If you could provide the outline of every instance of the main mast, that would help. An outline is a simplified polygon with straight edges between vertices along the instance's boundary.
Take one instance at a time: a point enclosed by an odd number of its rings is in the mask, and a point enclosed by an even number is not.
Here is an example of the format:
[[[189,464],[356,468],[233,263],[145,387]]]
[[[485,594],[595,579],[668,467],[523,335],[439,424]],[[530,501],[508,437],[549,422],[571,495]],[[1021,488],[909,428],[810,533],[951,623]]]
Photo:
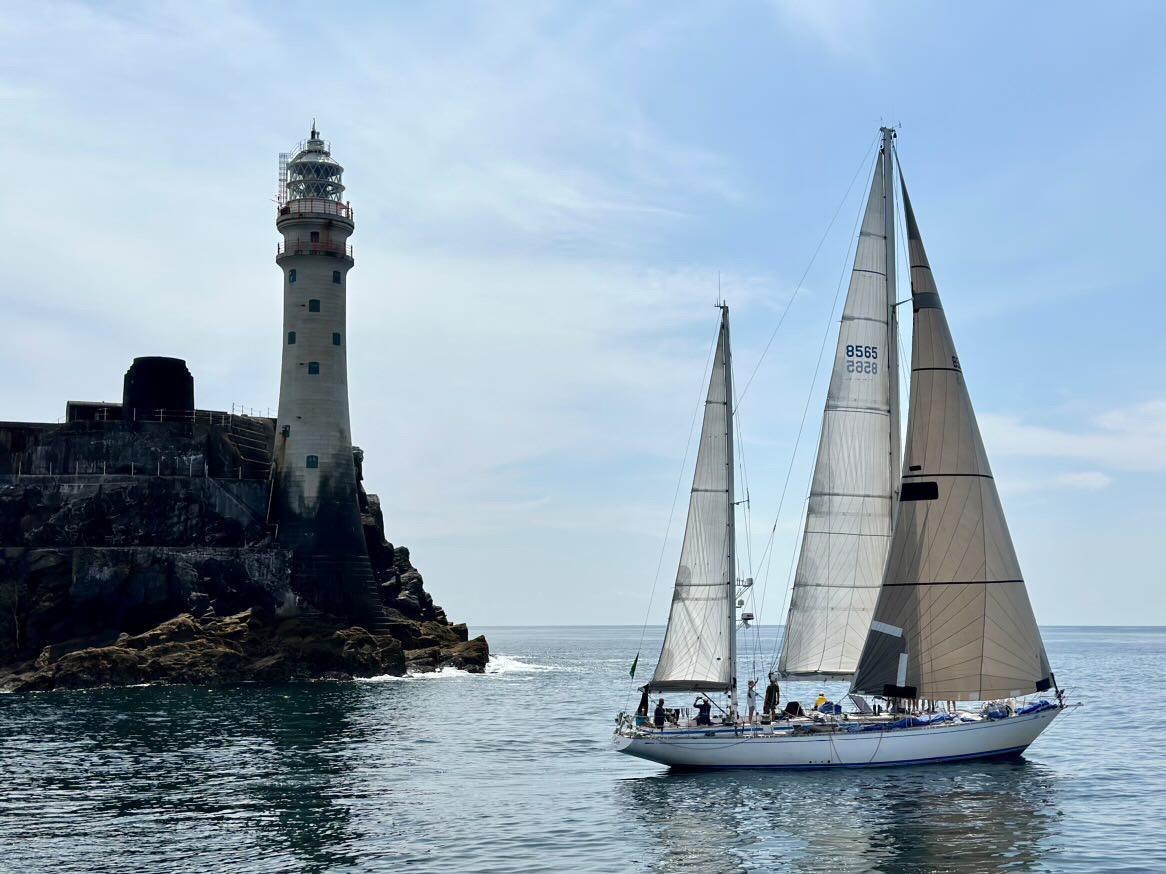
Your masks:
[[[734,397],[732,382],[732,366],[728,306],[721,303],[725,362],[725,411],[727,486],[726,579],[728,593],[728,646],[730,689],[730,713],[733,720],[737,719],[736,608],[735,532],[735,504],[733,436]]]
[[[887,127],[881,127],[882,141],[880,156],[884,181],[883,190],[883,202],[885,245],[885,275],[888,312],[887,333],[887,360],[885,365],[888,371],[890,410],[889,423],[890,427],[889,460],[893,520],[894,506],[899,494],[902,463],[900,457],[900,410],[898,360],[897,294],[896,274],[894,172],[893,164],[895,129]]]

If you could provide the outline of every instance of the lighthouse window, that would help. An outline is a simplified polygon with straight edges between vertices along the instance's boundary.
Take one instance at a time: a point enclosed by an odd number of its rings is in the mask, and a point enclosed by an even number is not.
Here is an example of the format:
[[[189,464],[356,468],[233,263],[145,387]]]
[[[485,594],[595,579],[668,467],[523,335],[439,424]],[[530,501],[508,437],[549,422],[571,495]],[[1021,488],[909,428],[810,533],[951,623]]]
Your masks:
[[[341,346],[341,334],[334,332],[332,335],[332,342],[334,346]]]
[[[308,364],[308,375],[319,375],[320,371],[320,366],[319,362],[315,361],[309,361]]]
[[[296,342],[296,331],[289,331],[287,337],[287,341],[288,345],[294,345]]]
[[[319,231],[311,231],[310,234],[310,242],[319,242]]]
[[[341,272],[337,270],[332,272],[332,280],[334,284],[341,284]]]
[[[310,469],[318,469],[319,465],[319,459],[317,455],[308,455],[306,458],[306,467]]]
[[[308,305],[309,312],[321,312],[321,303],[319,299],[310,299]]]
[[[288,283],[295,283],[297,278],[295,269],[290,269],[288,272]]]

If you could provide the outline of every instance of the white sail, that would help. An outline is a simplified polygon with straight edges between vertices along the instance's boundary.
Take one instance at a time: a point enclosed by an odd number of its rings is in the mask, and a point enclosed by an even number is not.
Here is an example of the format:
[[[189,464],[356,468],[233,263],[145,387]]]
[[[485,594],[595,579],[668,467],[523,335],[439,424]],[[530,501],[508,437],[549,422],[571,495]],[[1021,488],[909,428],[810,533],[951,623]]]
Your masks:
[[[706,402],[684,537],[664,644],[649,687],[658,691],[728,691],[733,685],[735,649],[735,554],[734,540],[731,361],[727,307],[724,306]]]
[[[914,325],[910,407],[899,506],[885,574],[870,631],[852,684],[855,691],[897,698],[943,700],[986,700],[1024,695],[1048,689],[1054,684],[1046,653],[1038,630],[946,319],[904,185],[903,190],[911,268]]]
[[[858,660],[877,598],[890,539],[899,467],[896,330],[893,322],[894,256],[894,221],[890,158],[890,131],[885,131],[884,149],[877,162],[863,220],[842,319],[823,419],[801,546],[779,665],[781,675],[825,678],[852,675]]]

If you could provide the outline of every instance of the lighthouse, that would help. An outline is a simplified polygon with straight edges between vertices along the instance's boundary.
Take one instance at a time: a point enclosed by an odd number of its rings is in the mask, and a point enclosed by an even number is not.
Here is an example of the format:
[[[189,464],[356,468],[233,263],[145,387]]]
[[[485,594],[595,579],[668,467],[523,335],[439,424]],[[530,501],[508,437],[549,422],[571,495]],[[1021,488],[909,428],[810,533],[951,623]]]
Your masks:
[[[362,529],[351,433],[347,376],[346,286],[354,260],[348,240],[355,228],[352,209],[344,197],[343,170],[313,124],[310,136],[281,162],[276,227],[282,238],[275,257],[282,274],[283,298],[282,360],[271,505],[279,542],[293,552],[293,588],[310,603],[329,612],[365,620],[382,617]]]

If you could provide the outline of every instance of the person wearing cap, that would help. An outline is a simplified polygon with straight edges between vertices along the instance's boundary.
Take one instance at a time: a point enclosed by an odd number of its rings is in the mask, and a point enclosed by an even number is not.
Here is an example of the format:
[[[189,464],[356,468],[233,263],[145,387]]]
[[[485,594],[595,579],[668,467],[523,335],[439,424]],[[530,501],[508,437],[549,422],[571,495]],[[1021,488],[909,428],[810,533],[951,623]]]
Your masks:
[[[653,714],[655,727],[659,730],[663,730],[665,724],[666,716],[664,704],[664,698],[659,698]]]

